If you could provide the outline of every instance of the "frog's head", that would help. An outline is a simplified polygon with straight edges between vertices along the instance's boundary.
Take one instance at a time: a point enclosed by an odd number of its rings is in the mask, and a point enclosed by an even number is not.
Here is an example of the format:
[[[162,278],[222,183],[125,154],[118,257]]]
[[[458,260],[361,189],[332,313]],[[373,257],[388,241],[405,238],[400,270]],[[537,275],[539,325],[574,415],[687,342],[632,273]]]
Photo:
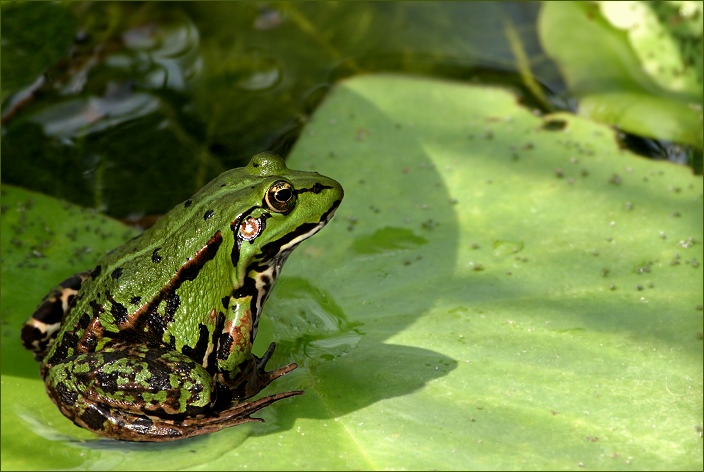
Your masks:
[[[343,190],[339,182],[314,172],[307,172],[288,169],[282,159],[273,154],[263,153],[254,156],[249,164],[244,169],[244,180],[249,182],[250,205],[231,223],[231,229],[235,237],[235,244],[231,253],[232,262],[236,269],[236,292],[253,296],[253,315],[257,315],[275,282],[286,259],[299,244],[319,231],[330,221],[343,197]]]

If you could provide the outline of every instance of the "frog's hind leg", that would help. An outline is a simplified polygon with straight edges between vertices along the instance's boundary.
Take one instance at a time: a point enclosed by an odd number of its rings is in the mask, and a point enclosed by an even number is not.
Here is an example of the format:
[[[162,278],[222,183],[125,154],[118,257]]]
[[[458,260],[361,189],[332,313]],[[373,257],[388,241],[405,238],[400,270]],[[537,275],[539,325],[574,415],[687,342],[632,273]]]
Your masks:
[[[98,420],[102,426],[102,430],[98,432],[115,439],[144,442],[166,442],[218,431],[228,427],[251,422],[264,422],[262,418],[252,418],[250,415],[275,402],[293,396],[303,394],[303,391],[291,391],[268,396],[254,401],[236,404],[218,414],[180,420],[176,419],[168,419],[140,414],[94,405],[90,406],[90,416]]]
[[[51,290],[42,300],[30,317],[23,326],[21,333],[22,342],[24,347],[33,352],[37,361],[41,361],[45,356],[57,335],[65,315],[71,306],[80,287],[90,275],[90,271],[86,271],[67,278]]]
[[[260,420],[249,416],[275,401],[303,393],[298,391],[277,394],[251,402],[246,402],[215,408],[218,388],[211,374],[193,359],[179,352],[164,348],[149,348],[145,346],[106,347],[103,351],[78,354],[53,365],[44,364],[43,373],[48,394],[63,414],[79,426],[112,438],[135,441],[168,441],[219,430],[237,424]]]

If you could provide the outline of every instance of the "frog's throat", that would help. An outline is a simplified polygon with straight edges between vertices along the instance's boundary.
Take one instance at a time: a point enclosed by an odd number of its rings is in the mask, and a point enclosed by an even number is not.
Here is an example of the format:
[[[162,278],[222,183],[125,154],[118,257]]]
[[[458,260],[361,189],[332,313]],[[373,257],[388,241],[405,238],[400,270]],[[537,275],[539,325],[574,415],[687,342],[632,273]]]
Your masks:
[[[251,291],[243,293],[238,289],[238,296],[247,295],[251,296],[252,330],[252,342],[256,336],[261,310],[280,274],[282,267],[293,250],[302,242],[317,233],[330,221],[339,205],[340,199],[333,204],[330,210],[323,215],[318,223],[304,223],[282,237],[263,246],[261,253],[247,269],[247,273],[252,282],[244,284],[242,288],[251,287]]]

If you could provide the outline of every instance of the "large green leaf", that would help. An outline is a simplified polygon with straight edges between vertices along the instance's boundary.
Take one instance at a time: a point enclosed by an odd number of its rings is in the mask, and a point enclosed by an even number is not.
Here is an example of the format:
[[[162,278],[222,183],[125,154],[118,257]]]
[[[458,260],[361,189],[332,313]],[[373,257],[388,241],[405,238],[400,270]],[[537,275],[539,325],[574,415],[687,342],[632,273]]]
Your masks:
[[[9,264],[3,246],[2,468],[175,469],[507,469],[702,469],[702,179],[673,164],[644,160],[617,148],[611,129],[565,113],[542,118],[519,106],[507,90],[396,76],[368,76],[340,83],[316,112],[289,159],[290,167],[312,169],[341,180],[347,194],[332,224],[293,254],[266,308],[256,348],[260,352],[273,339],[279,344],[272,366],[295,360],[301,367],[268,387],[266,393],[301,387],[307,394],[262,411],[266,423],[237,427],[203,437],[167,444],[128,444],[95,438],[64,419],[45,395],[30,358],[17,344],[20,323],[50,284],[31,288],[8,309],[5,281],[25,270]],[[6,234],[7,210],[3,215],[3,242]]]

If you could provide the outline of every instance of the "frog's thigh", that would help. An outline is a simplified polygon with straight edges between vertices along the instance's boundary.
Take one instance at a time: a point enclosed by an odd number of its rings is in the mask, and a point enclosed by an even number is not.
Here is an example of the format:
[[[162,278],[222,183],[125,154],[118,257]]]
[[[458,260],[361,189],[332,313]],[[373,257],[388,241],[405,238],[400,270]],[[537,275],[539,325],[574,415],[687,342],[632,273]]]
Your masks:
[[[168,441],[216,431],[242,423],[262,420],[249,417],[255,412],[277,401],[304,393],[300,391],[286,392],[268,396],[252,402],[236,403],[221,411],[207,411],[215,397],[212,377],[199,365],[183,354],[163,349],[130,348],[122,350],[110,349],[96,353],[88,353],[70,357],[64,362],[51,367],[45,375],[47,390],[64,415],[86,429],[117,439],[136,441]]]
[[[214,401],[214,382],[211,375],[201,365],[179,352],[158,348],[135,347],[122,349],[107,349],[100,352],[75,355],[50,368],[45,378],[48,393],[66,416],[76,421],[82,416],[92,414],[88,406],[97,404],[108,409],[167,417],[194,416],[206,412]],[[89,422],[87,417],[84,422]]]

